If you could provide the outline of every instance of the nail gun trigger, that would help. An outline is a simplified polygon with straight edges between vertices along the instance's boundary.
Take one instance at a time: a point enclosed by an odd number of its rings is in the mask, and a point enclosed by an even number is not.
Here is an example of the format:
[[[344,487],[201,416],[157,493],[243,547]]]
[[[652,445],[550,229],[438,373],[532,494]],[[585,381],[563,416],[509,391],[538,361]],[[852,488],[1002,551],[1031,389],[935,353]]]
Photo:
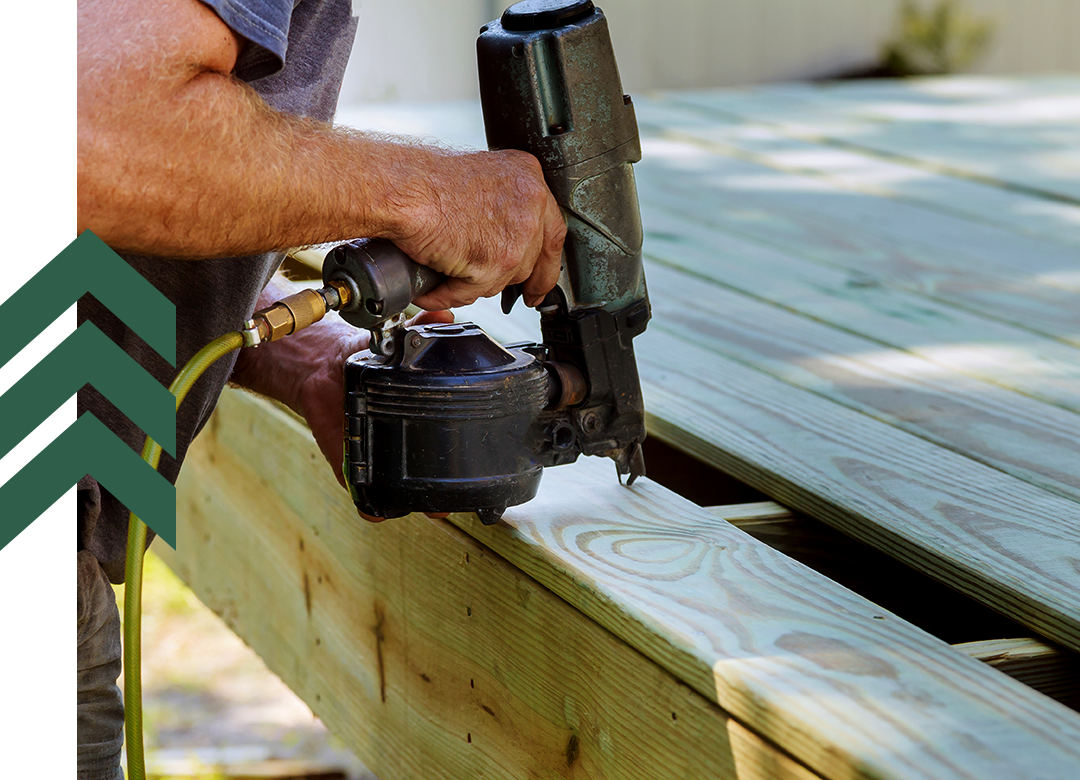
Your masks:
[[[519,283],[510,285],[503,289],[501,296],[501,309],[504,314],[509,314],[517,300],[522,295],[523,285]]]

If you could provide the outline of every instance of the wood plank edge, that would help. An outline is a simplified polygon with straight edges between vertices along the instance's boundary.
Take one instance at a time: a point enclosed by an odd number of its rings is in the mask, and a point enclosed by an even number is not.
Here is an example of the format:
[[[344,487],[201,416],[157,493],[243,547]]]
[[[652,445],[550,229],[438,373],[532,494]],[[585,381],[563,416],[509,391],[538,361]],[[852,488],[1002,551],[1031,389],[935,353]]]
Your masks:
[[[791,510],[773,501],[759,502],[703,507],[706,511],[735,525],[740,527],[757,522],[793,519],[794,515]]]
[[[1054,699],[1074,708],[1080,707],[1080,655],[1054,644],[1032,637],[986,640],[963,643],[952,645],[956,650],[972,658],[983,662]]]
[[[589,776],[651,779],[696,776],[700,770],[715,777],[811,780],[819,777],[652,661],[450,523],[416,516],[372,527],[344,515],[329,522],[337,529],[332,536],[322,518],[299,518],[276,497],[287,481],[256,474],[208,437],[194,446],[181,481],[182,498],[178,520],[179,553],[162,552],[169,565],[247,642],[382,779],[443,776],[509,778],[541,768],[556,775],[577,768]],[[617,670],[624,685],[603,684],[607,670]],[[370,617],[382,604],[383,626],[373,631]],[[508,675],[510,669],[528,670],[531,681]],[[311,485],[311,506],[323,486]],[[363,547],[365,559],[352,560]]]
[[[828,524],[857,540],[888,553],[915,569],[1002,613],[1043,636],[1048,636],[1073,649],[1080,649],[1080,629],[1071,615],[1053,603],[1034,604],[1005,584],[981,571],[973,561],[950,561],[945,566],[935,553],[883,526],[870,524],[852,510],[819,497],[795,482],[775,474],[764,474],[738,456],[702,439],[691,430],[674,421],[665,420],[648,411],[645,418],[650,434],[729,474],[752,487],[776,498],[785,505]]]

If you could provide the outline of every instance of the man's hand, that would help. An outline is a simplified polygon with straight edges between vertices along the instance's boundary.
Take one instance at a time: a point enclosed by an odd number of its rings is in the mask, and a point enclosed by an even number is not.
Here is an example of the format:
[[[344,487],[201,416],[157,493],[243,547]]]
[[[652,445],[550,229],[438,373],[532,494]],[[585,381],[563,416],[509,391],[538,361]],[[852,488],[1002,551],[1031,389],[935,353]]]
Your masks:
[[[342,472],[344,404],[343,367],[348,357],[368,347],[368,332],[352,327],[330,313],[324,320],[296,334],[256,348],[242,350],[233,373],[232,382],[282,402],[306,420],[319,447],[341,485],[346,487]],[[299,286],[275,276],[260,298],[259,306],[263,307],[299,290]],[[422,312],[409,324],[453,322],[452,313],[445,311]]]
[[[437,310],[471,304],[479,298],[495,296],[510,284],[523,283],[523,297],[527,305],[536,306],[556,283],[561,269],[561,254],[567,228],[558,205],[545,184],[539,161],[527,153],[510,150],[467,154],[446,154],[430,167],[431,191],[419,193],[418,204],[403,211],[409,219],[403,226],[401,235],[390,235],[397,245],[415,260],[445,274],[449,280],[415,301],[422,308]]]

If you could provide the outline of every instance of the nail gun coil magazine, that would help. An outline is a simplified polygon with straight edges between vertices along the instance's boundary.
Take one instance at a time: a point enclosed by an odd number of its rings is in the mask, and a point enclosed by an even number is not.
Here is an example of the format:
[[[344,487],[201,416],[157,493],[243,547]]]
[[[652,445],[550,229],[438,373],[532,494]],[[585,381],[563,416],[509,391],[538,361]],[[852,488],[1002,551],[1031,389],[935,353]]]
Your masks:
[[[401,346],[390,359],[367,352],[356,354],[346,362],[347,411],[346,474],[356,505],[367,514],[393,518],[415,511],[474,511],[496,521],[506,507],[526,502],[536,494],[543,468],[529,444],[533,424],[548,402],[549,376],[536,357],[523,351],[504,348],[472,323],[412,327],[400,334]]]

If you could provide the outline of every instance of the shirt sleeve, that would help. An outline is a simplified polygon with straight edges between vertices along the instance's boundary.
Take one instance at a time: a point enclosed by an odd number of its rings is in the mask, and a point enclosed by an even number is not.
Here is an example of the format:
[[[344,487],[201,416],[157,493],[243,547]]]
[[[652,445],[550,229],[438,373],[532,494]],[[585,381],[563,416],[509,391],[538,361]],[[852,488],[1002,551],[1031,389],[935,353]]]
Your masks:
[[[276,73],[283,68],[287,50],[290,22],[294,6],[294,0],[201,0],[208,6],[213,9],[226,25],[249,42],[239,57],[234,71],[237,77],[245,81],[252,81]]]

